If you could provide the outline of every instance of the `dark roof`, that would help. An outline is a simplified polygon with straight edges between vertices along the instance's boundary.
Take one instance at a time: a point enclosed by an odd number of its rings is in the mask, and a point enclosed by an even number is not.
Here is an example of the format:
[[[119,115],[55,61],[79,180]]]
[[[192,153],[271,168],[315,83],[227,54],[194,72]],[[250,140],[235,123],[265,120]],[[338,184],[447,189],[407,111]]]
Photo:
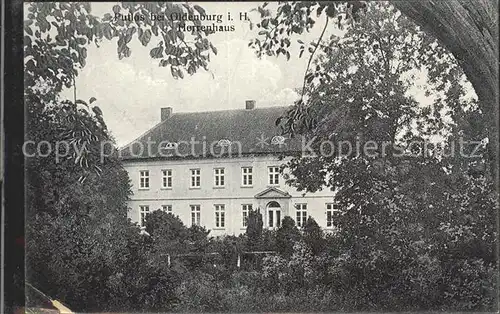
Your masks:
[[[267,108],[243,109],[218,111],[183,113],[174,113],[167,119],[161,122],[122,149],[120,156],[124,159],[163,158],[195,158],[227,155],[230,150],[232,156],[238,156],[239,152],[246,154],[286,153],[300,151],[301,143],[298,138],[291,139],[285,135],[283,140],[280,128],[275,125],[277,118],[281,116],[288,107],[271,107]],[[177,148],[165,148],[165,142],[177,143]],[[149,153],[147,147],[148,138],[151,146]],[[230,140],[230,149],[226,146],[229,142],[220,140]],[[192,141],[198,141],[193,146]],[[141,145],[144,149],[141,154]]]

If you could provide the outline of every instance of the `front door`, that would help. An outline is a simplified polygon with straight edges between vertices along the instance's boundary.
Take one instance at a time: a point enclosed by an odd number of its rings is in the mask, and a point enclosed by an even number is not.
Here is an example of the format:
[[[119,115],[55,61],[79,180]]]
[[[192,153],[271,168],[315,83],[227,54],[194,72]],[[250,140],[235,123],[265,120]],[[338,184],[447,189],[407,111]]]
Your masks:
[[[267,223],[267,227],[273,229],[271,228],[276,228],[280,226],[281,220],[281,207],[279,203],[275,201],[272,201],[267,204],[266,209]]]

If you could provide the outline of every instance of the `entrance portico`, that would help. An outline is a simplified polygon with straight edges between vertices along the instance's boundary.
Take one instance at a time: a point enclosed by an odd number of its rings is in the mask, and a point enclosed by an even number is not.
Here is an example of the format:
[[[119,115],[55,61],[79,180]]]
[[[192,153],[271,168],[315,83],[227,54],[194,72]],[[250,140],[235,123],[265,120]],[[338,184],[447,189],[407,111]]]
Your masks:
[[[275,187],[270,187],[254,196],[257,201],[257,205],[260,210],[263,217],[263,223],[264,227],[269,228],[275,228],[280,226],[281,221],[284,216],[289,216],[290,201],[291,195],[286,192],[279,189]]]

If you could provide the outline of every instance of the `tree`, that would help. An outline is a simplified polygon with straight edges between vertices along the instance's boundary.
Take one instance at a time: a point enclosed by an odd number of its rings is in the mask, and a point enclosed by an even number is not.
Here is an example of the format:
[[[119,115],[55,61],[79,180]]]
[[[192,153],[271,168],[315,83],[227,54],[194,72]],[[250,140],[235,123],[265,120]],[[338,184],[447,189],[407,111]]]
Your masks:
[[[481,109],[485,112],[493,113],[488,121],[489,152],[490,168],[494,182],[498,182],[498,90],[497,86],[498,78],[498,1],[475,1],[471,0],[463,1],[456,0],[437,3],[429,0],[421,1],[409,0],[411,1],[391,1],[391,3],[437,39],[459,60],[460,66],[473,86],[479,98]],[[258,54],[278,55],[282,54],[290,58],[289,48],[291,44],[291,36],[310,30],[316,23],[314,12],[319,17],[323,12],[327,17],[321,37],[315,42],[311,43],[308,49],[311,54],[308,63],[302,91],[305,91],[307,80],[319,75],[318,71],[309,72],[312,59],[318,48],[327,52],[333,47],[319,45],[330,20],[334,20],[340,29],[344,25],[359,21],[366,10],[368,1],[339,1],[331,2],[310,2],[281,2],[274,15],[266,8],[267,4],[257,7],[262,19],[256,25],[262,29],[258,34],[262,36],[251,41],[250,45],[256,48]],[[305,44],[299,40],[301,57],[305,49]]]
[[[297,241],[301,238],[300,232],[296,226],[294,221],[290,216],[285,216],[282,221],[280,226],[276,232],[276,248],[279,253],[285,258],[290,258],[294,251],[294,246]]]
[[[53,297],[63,300],[73,308],[81,310],[100,309],[113,305],[110,296],[117,292],[108,285],[110,278],[123,276],[130,280],[136,268],[142,262],[140,252],[144,243],[139,234],[139,229],[131,224],[127,217],[126,203],[130,192],[130,186],[127,173],[116,159],[111,158],[99,165],[99,173],[90,173],[84,182],[77,182],[83,171],[74,161],[67,158],[56,159],[49,149],[58,147],[56,143],[61,143],[64,139],[63,130],[77,119],[84,126],[105,139],[110,138],[100,121],[70,106],[44,108],[41,104],[27,97],[26,102],[28,114],[28,137],[37,143],[43,140],[50,144],[41,148],[40,153],[26,159],[26,224],[27,280]],[[98,149],[98,144],[94,143],[88,147],[90,151]],[[57,152],[64,156],[65,146],[60,146]],[[126,306],[128,301],[124,301],[122,296],[119,303]],[[31,154],[31,146],[26,153]]]
[[[190,231],[182,222],[178,217],[166,212],[159,210],[157,210],[146,215],[145,230],[150,236],[154,244],[154,250],[160,259],[165,260],[169,254],[172,255],[186,253],[190,251]]]
[[[113,6],[112,11],[102,17],[92,16],[90,3],[30,3],[27,8],[24,30],[25,99],[28,110],[27,138],[35,143],[26,152],[34,157],[27,158],[27,235],[29,280],[53,296],[66,301],[75,309],[88,311],[109,309],[114,310],[161,306],[168,310],[179,273],[159,266],[161,260],[149,251],[154,243],[150,238],[140,236],[138,228],[127,219],[126,203],[130,192],[128,175],[115,156],[100,158],[109,154],[100,150],[102,141],[113,142],[105,124],[100,108],[96,106],[97,100],[93,97],[87,101],[78,99],[75,81],[78,71],[86,65],[87,46],[93,43],[98,46],[101,41],[117,38],[117,54],[120,59],[131,55],[129,43],[135,36],[144,46],[153,45],[150,54],[163,67],[169,67],[174,78],[184,78],[184,73],[193,74],[200,68],[207,69],[210,51],[216,53],[216,49],[206,38],[210,32],[196,27],[189,34],[179,31],[187,22],[199,27],[200,21],[172,21],[150,19],[151,14],[205,13],[198,5],[124,3]],[[74,97],[71,101],[60,101],[59,94],[65,88],[72,88]],[[130,13],[143,16],[144,20],[129,21],[116,17]],[[36,144],[47,141],[51,147],[44,147],[39,155],[35,153]],[[186,230],[190,239],[202,237],[200,230]],[[157,262],[145,267],[147,261],[156,258]],[[155,232],[161,233],[157,225]]]
[[[380,4],[373,11],[373,19],[364,21],[348,30],[343,39],[333,38],[333,46],[342,41],[342,49],[331,50],[319,58],[315,68],[322,70],[322,77],[309,87],[307,106],[299,103],[279,122],[285,132],[304,135],[314,139],[313,147],[318,156],[314,158],[298,158],[292,161],[294,178],[311,178],[299,184],[292,178],[289,182],[302,190],[315,191],[325,184],[334,188],[341,186],[342,167],[349,163],[361,170],[366,162],[377,164],[388,158],[395,163],[403,158],[392,160],[391,157],[401,157],[412,141],[424,141],[439,131],[441,136],[447,137],[449,126],[442,117],[442,110],[456,111],[458,106],[475,106],[460,99],[463,94],[463,87],[460,82],[463,75],[458,67],[450,60],[451,56],[430,37],[414,27],[408,19],[394,14],[390,6]],[[405,75],[415,75],[414,68],[425,69],[429,74],[430,85],[427,92],[436,95],[436,102],[424,108],[406,94],[412,84],[410,80],[405,79]],[[358,144],[360,148],[371,147],[367,154],[354,150]],[[341,142],[347,142],[351,146],[341,147]],[[382,149],[381,143],[390,144]],[[324,145],[332,142],[339,145]],[[376,142],[378,147],[373,147],[372,142]],[[327,178],[328,173],[335,174]]]
[[[98,161],[100,146],[99,141],[91,140],[92,135],[102,140],[112,141],[103,121],[99,116],[91,115],[85,110],[79,110],[75,104],[70,102],[52,103],[55,96],[52,89],[29,92],[26,99],[27,113],[27,136],[34,144],[26,146],[26,181],[26,212],[27,280],[53,297],[64,301],[72,308],[85,311],[109,309],[123,310],[133,306],[134,295],[142,293],[126,282],[135,282],[138,268],[146,261],[144,251],[148,246],[147,241],[139,233],[138,227],[133,225],[127,217],[127,203],[130,192],[130,183],[127,173],[117,159],[112,157],[95,164],[93,171],[85,175],[85,180],[80,180],[86,172],[71,156],[66,131],[71,128],[74,132],[80,132],[80,140],[89,139],[86,147],[93,160]],[[48,145],[40,146],[37,155],[36,146],[43,141]]]
[[[208,245],[208,236],[210,232],[210,230],[206,230],[206,228],[202,226],[196,225],[192,225],[189,229],[188,227],[189,235],[189,239],[192,244],[191,251],[203,253],[204,252],[206,252]]]
[[[107,13],[102,17],[92,16],[90,3],[84,1],[78,3],[32,3],[28,5],[24,29],[25,98],[31,98],[43,107],[58,102],[58,97],[63,88],[72,88],[74,97],[69,103],[77,110],[84,110],[89,115],[103,121],[101,109],[94,104],[97,100],[93,97],[87,101],[77,98],[77,88],[75,79],[79,70],[86,65],[87,46],[93,43],[98,46],[101,41],[117,39],[117,54],[120,59],[131,56],[131,50],[128,45],[135,36],[143,46],[154,45],[150,52],[151,58],[158,59],[160,67],[169,67],[173,77],[182,79],[186,73],[192,75],[201,68],[207,70],[210,54],[218,51],[206,38],[212,31],[200,27],[200,20],[162,19],[152,19],[151,16],[169,16],[173,14],[181,15],[185,13],[194,14],[205,14],[204,9],[197,5],[170,3],[151,4],[147,3],[132,3],[126,2],[114,5],[111,12]],[[87,172],[93,172],[98,165],[94,160],[99,157],[84,149],[85,154],[78,156],[76,147],[70,145],[71,157]],[[67,140],[81,144],[81,142],[98,142],[104,140],[96,134],[89,133],[87,129],[83,130],[67,128]],[[193,24],[193,32],[181,31],[186,24]],[[133,20],[121,18],[128,15],[141,17]]]
[[[474,87],[483,111],[491,113],[491,117],[487,122],[488,135],[491,143],[489,152],[494,181],[498,183],[498,150],[499,111],[498,78],[498,0],[462,1],[455,0],[443,2],[426,1],[393,1],[394,6],[438,39],[459,61],[461,67]]]
[[[174,14],[181,15],[185,13],[194,14],[205,14],[204,9],[197,5],[169,3],[157,4],[131,3],[126,2],[113,6],[113,12],[107,13],[102,17],[92,16],[90,3],[80,2],[78,3],[33,3],[29,5],[27,19],[24,26],[25,35],[25,61],[27,86],[32,87],[41,79],[50,82],[57,94],[64,86],[76,88],[73,83],[79,69],[85,66],[86,46],[92,43],[98,44],[104,39],[111,40],[118,37],[117,50],[118,58],[130,57],[131,51],[128,45],[135,35],[144,47],[150,44],[152,38],[157,37],[157,46],[150,51],[150,56],[159,60],[159,65],[165,67],[169,66],[174,78],[182,78],[184,70],[191,75],[201,67],[207,69],[208,51],[217,52],[205,37],[213,31],[193,26],[193,32],[187,37],[181,29],[188,23],[198,26],[202,25],[199,20],[165,19],[151,19],[151,16],[170,16]],[[49,33],[53,27],[58,32],[53,39]],[[124,19],[128,15],[139,15],[139,19]],[[189,37],[189,42],[185,41]]]
[[[159,66],[169,67],[174,78],[183,78],[185,73],[193,74],[200,68],[207,69],[210,51],[216,53],[216,48],[206,39],[210,32],[196,27],[189,33],[180,31],[187,22],[199,27],[200,21],[169,21],[149,18],[153,14],[205,13],[198,5],[124,3],[113,6],[112,11],[102,17],[92,16],[90,3],[30,3],[27,8],[24,32],[25,97],[28,110],[27,137],[36,144],[28,149],[28,154],[33,153],[38,143],[46,141],[51,145],[27,160],[28,190],[27,243],[29,254],[29,280],[53,296],[66,301],[75,309],[88,311],[109,309],[121,310],[147,307],[153,309],[159,307],[168,310],[180,275],[179,270],[162,268],[163,261],[152,250],[156,242],[139,234],[139,230],[127,218],[126,204],[130,190],[129,177],[115,156],[107,157],[109,152],[101,152],[102,141],[113,142],[105,124],[100,108],[96,106],[97,100],[93,97],[87,101],[78,99],[75,81],[78,71],[86,65],[87,47],[93,43],[98,46],[101,41],[117,38],[117,54],[120,59],[132,54],[128,45],[135,36],[144,46],[151,45],[150,56],[159,61]],[[65,88],[73,88],[72,101],[60,101],[59,94]],[[188,241],[207,235],[199,230],[186,230]],[[117,17],[128,14],[144,16],[143,20],[125,20]],[[149,228],[154,234],[164,232],[156,225]]]
[[[262,215],[259,210],[253,210],[248,213],[246,233],[247,239],[247,246],[249,250],[254,250],[260,247],[261,242],[262,238],[263,226]]]
[[[315,191],[326,186],[334,189],[342,211],[338,218],[338,255],[327,257],[323,269],[338,270],[330,275],[333,291],[349,291],[347,295],[358,304],[357,310],[370,308],[407,310],[444,308],[455,309],[492,309],[495,305],[492,292],[496,287],[494,281],[484,280],[497,267],[491,253],[495,246],[495,191],[486,160],[487,144],[477,151],[478,158],[470,158],[470,150],[441,156],[436,146],[421,154],[426,138],[441,130],[443,148],[450,150],[459,139],[466,141],[483,139],[488,135],[479,122],[489,118],[476,100],[463,100],[464,88],[460,83],[463,75],[456,61],[431,37],[417,29],[410,21],[383,4],[370,4],[371,19],[364,19],[347,29],[345,36],[315,43],[324,53],[317,58],[314,71],[306,76],[306,101],[297,103],[278,123],[288,133],[305,135],[313,140],[312,148],[316,156],[292,159],[290,164],[291,176],[287,182],[304,191]],[[429,92],[439,96],[425,109],[407,94],[410,84],[404,78],[412,68],[427,68],[429,75]],[[329,141],[335,143],[346,142],[363,148],[372,146],[371,150],[351,151],[343,147],[324,146]],[[482,287],[457,283],[468,281],[473,277]],[[456,280],[450,275],[455,271],[463,281]],[[478,265],[479,271],[473,273],[471,265]],[[380,143],[387,143],[385,153]],[[411,303],[413,308],[403,307]],[[482,224],[483,230],[475,229]],[[308,4],[299,4],[306,9]]]
[[[303,236],[305,244],[309,247],[314,255],[320,255],[325,249],[325,243],[323,231],[314,219],[310,216],[309,216],[303,228]]]

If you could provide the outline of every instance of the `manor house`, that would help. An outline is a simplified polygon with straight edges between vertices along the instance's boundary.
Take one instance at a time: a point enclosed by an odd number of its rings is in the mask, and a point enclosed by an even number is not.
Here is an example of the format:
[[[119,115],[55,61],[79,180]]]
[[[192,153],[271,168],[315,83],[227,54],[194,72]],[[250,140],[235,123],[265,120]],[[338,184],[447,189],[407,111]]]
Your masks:
[[[161,108],[161,121],[147,132],[121,150],[123,162],[131,180],[133,194],[129,203],[129,217],[142,226],[146,215],[155,210],[163,210],[178,216],[188,226],[195,224],[204,226],[211,231],[210,235],[215,236],[228,234],[237,235],[245,231],[249,211],[258,209],[262,215],[265,228],[277,228],[285,216],[291,216],[300,228],[310,215],[325,229],[333,228],[334,212],[338,209],[333,201],[333,193],[328,189],[315,193],[303,193],[285,184],[286,172],[282,173],[279,168],[296,153],[300,152],[303,144],[300,139],[282,136],[275,122],[285,111],[287,107],[256,108],[255,101],[247,100],[242,109],[204,112],[174,113],[171,107]]]

